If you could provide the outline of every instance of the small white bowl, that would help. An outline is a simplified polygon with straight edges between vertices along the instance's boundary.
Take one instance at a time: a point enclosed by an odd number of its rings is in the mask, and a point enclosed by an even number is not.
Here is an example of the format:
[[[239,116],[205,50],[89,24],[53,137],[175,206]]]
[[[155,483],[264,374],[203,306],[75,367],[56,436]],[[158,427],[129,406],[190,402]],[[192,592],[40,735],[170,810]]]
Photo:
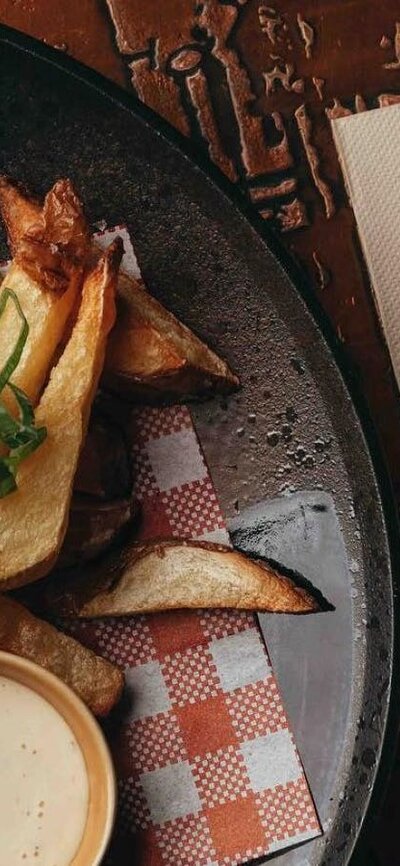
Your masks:
[[[29,688],[46,699],[63,718],[73,733],[81,749],[85,761],[89,785],[89,800],[86,824],[79,848],[69,866],[99,866],[107,849],[114,823],[116,807],[116,785],[114,769],[109,750],[102,732],[94,717],[73,691],[54,675],[34,663],[16,655],[0,651],[0,674]]]

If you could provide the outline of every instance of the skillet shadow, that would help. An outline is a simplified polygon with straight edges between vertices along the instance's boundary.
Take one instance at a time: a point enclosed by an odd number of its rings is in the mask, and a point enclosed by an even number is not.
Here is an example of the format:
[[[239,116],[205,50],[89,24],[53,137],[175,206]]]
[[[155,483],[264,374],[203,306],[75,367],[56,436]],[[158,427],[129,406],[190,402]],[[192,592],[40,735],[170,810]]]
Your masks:
[[[139,831],[135,834],[125,835],[117,831],[111,842],[108,854],[104,862],[104,866],[158,866],[159,861],[156,854],[154,858],[148,859],[148,841],[146,844],[145,834]],[[294,848],[299,849],[308,843],[311,840],[306,840],[295,845],[288,845],[276,852],[256,858],[251,859],[247,859],[245,853],[243,861],[244,866],[261,866],[265,863],[272,863],[280,857]]]

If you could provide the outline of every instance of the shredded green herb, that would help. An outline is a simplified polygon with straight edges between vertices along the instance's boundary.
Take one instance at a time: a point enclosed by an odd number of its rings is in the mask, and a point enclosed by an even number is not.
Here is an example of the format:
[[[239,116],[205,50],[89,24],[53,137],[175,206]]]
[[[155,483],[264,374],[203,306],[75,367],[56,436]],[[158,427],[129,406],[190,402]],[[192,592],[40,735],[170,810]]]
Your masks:
[[[15,345],[0,374],[0,394],[7,387],[13,392],[19,411],[19,419],[14,418],[0,399],[0,441],[9,449],[7,455],[0,458],[0,499],[17,489],[16,477],[19,466],[24,459],[37,449],[47,436],[46,427],[36,428],[34,411],[28,396],[9,380],[19,363],[29,332],[29,326],[16,294],[6,287],[0,295],[0,320],[9,301],[13,303],[15,307],[21,322],[20,332]]]

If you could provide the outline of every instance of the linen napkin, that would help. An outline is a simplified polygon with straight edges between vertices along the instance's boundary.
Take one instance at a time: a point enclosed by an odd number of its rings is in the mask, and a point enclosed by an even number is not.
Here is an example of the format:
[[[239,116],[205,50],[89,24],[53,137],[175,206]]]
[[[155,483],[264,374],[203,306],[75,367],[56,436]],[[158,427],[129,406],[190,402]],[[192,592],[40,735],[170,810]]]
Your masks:
[[[349,196],[355,215],[360,239],[370,276],[376,304],[388,346],[397,381],[400,386],[400,161],[399,155],[400,143],[400,104],[397,104],[337,119],[332,122],[332,129]]]

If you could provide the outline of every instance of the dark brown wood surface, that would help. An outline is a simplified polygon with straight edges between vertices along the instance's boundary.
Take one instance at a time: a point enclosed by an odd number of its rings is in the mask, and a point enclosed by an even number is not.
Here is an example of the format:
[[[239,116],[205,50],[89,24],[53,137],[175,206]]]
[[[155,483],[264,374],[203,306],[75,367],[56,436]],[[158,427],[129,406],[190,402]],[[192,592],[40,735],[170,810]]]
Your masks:
[[[0,20],[64,50],[128,89],[132,87],[143,100],[185,134],[195,139],[230,178],[240,184],[258,211],[281,231],[285,243],[307,269],[318,297],[327,312],[359,376],[387,458],[396,494],[400,496],[400,404],[390,362],[373,306],[367,273],[360,251],[353,214],[348,204],[330,132],[329,118],[400,102],[400,22],[399,0],[244,0],[196,2],[192,0],[55,0],[0,0]],[[400,813],[399,761],[377,834],[375,855],[382,866],[399,864],[395,829]]]

